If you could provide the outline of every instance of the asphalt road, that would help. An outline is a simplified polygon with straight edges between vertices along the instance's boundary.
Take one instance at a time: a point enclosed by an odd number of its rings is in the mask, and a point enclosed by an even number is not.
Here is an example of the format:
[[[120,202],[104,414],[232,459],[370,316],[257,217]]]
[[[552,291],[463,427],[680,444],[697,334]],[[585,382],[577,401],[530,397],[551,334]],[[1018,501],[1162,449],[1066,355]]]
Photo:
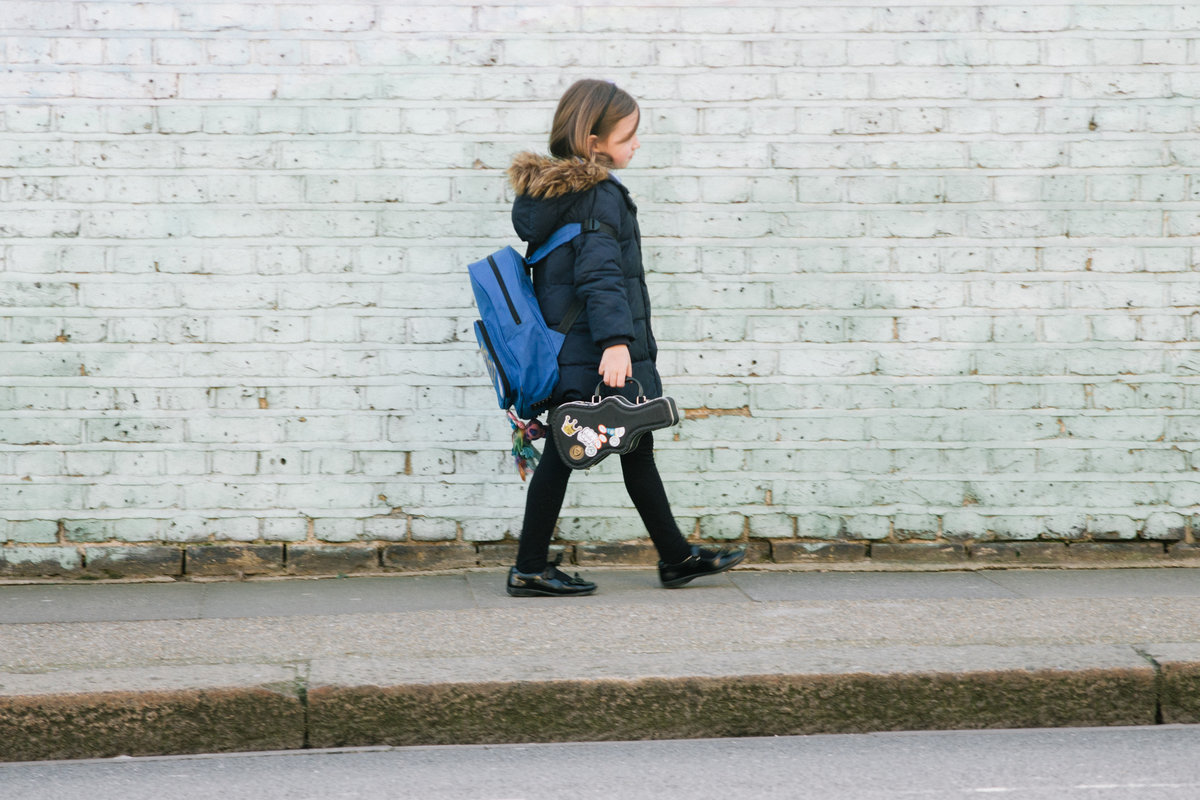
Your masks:
[[[757,800],[967,800],[1194,800],[1200,796],[1200,725],[1129,728],[907,733],[624,743],[434,747],[161,758],[0,765],[0,797],[27,800],[143,800],[213,798],[224,800],[399,800],[403,798],[473,800],[533,800],[539,798],[582,800],[752,799]]]

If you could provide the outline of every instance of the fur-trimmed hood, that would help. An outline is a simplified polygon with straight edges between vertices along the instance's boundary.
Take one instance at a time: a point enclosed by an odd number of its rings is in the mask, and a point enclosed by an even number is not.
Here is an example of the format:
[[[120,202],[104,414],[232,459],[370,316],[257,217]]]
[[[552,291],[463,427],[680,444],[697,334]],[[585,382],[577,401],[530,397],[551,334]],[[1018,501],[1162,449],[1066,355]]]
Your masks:
[[[597,163],[573,158],[563,159],[553,158],[530,152],[524,152],[515,156],[512,164],[507,171],[510,184],[518,195],[527,195],[540,199],[550,199],[590,189],[608,178],[610,173],[607,168]]]
[[[517,154],[507,172],[510,182],[516,193],[512,213],[513,227],[522,240],[535,245],[544,241],[561,225],[595,216],[596,193],[606,185],[619,186],[607,168],[600,164],[573,158],[559,159],[528,152]],[[623,189],[613,189],[614,195],[624,194]]]

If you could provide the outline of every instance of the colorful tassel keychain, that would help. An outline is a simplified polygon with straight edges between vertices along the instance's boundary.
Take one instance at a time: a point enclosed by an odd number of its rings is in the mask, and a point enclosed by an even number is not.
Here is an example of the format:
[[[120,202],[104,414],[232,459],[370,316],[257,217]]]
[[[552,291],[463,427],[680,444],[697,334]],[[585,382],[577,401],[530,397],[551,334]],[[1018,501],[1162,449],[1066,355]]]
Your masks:
[[[509,410],[507,414],[513,429],[512,442],[512,454],[522,481],[526,479],[527,472],[535,468],[540,458],[540,453],[532,446],[532,442],[545,437],[545,430],[542,424],[535,419],[527,422],[521,422],[513,411]]]

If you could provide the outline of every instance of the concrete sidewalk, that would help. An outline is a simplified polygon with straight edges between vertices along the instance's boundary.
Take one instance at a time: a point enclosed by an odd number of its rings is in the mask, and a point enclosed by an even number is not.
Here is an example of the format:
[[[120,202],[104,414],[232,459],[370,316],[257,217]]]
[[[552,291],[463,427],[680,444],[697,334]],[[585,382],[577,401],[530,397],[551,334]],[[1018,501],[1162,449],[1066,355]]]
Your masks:
[[[501,568],[437,575],[280,581],[0,586],[0,761],[344,746],[707,737],[885,730],[1200,723],[1200,569],[1034,570],[938,572],[802,572],[738,570],[675,590],[660,589],[652,569],[586,569],[601,588],[593,597],[512,599],[504,594]]]

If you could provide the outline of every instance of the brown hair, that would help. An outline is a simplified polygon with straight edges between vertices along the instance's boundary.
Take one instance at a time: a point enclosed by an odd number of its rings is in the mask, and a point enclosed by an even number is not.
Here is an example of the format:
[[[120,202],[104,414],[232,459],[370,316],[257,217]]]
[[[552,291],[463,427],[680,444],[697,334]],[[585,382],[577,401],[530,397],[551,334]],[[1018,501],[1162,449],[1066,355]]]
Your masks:
[[[550,138],[550,154],[558,158],[578,157],[607,165],[607,155],[589,153],[588,137],[594,134],[602,140],[610,134],[620,120],[640,110],[635,100],[612,82],[584,78],[571,85],[562,96],[555,112]]]

